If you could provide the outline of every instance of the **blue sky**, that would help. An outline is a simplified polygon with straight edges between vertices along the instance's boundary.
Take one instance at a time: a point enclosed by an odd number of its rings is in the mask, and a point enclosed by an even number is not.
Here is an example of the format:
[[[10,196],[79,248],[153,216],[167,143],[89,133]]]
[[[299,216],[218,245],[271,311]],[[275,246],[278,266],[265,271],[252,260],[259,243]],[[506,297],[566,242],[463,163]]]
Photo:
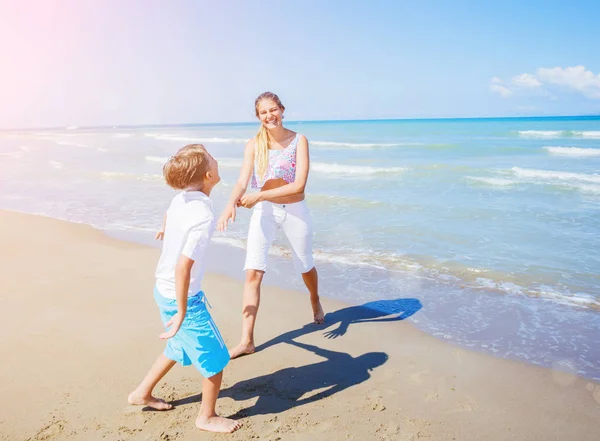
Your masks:
[[[22,2],[0,0],[0,128],[81,125],[104,125],[252,121],[254,97],[267,89],[278,93],[287,108],[286,117],[291,120],[590,114],[600,114],[600,2],[594,1],[374,1],[165,1],[159,0]]]

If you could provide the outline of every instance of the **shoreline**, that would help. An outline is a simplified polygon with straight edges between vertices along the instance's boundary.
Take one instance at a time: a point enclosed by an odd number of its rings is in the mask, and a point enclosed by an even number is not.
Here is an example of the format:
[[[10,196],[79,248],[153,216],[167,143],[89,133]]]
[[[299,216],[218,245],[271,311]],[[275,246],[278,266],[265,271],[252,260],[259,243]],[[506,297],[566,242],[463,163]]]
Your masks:
[[[382,315],[367,308],[324,297],[323,304],[329,319],[323,327],[307,324],[311,316],[308,300],[302,293],[264,285],[257,329],[258,353],[232,361],[225,369],[225,379],[218,406],[221,413],[241,418],[245,426],[228,439],[350,439],[414,440],[427,437],[437,440],[487,439],[596,440],[600,408],[600,384],[572,374],[504,359],[450,345],[393,316]],[[147,412],[126,406],[126,397],[164,346],[157,337],[162,327],[151,296],[158,249],[117,240],[90,226],[40,216],[0,211],[4,227],[0,232],[3,248],[1,269],[4,286],[0,316],[7,329],[7,361],[0,366],[0,391],[5,398],[0,411],[0,439],[12,440],[179,439],[222,439],[222,435],[200,434],[191,423],[198,409],[201,376],[191,368],[175,367],[155,392],[176,405],[170,412]],[[236,344],[240,333],[241,282],[224,276],[208,273],[203,286],[213,307],[211,311],[229,348]],[[395,306],[401,315],[419,315],[418,304],[406,301]]]
[[[537,298],[515,299],[492,291],[481,295],[478,301],[484,303],[498,315],[490,333],[484,328],[459,324],[461,319],[460,310],[469,308],[473,299],[456,290],[435,291],[426,282],[421,283],[377,269],[370,268],[369,280],[376,281],[382,292],[393,291],[399,297],[422,301],[424,308],[411,320],[412,326],[431,337],[459,348],[475,351],[503,360],[510,360],[544,368],[561,370],[596,382],[600,381],[600,367],[592,365],[593,355],[578,359],[578,349],[585,347],[593,352],[593,334],[576,332],[577,324],[586,318],[596,321],[600,316],[596,310],[584,311],[574,306]],[[361,294],[352,287],[359,281],[365,281],[361,266],[353,275],[342,276],[335,263],[319,261],[317,265],[322,276],[320,280],[321,296],[348,306],[384,299],[391,300],[389,295],[380,296],[369,294],[362,299],[356,297]],[[242,268],[245,256],[243,248],[212,240],[209,253],[211,257],[206,271],[215,275],[228,277],[240,282],[244,280]],[[50,215],[13,210],[4,211],[36,216],[89,227],[109,238],[159,250],[161,242],[154,240],[154,232],[145,231],[104,229],[87,223],[57,218]],[[280,255],[270,255],[270,269],[265,275],[263,286],[300,292],[304,291],[304,285],[294,270],[289,259]],[[572,325],[570,330],[563,329],[561,345],[557,342],[555,334],[549,333],[531,335],[532,326],[525,331],[531,339],[527,344],[513,345],[517,328],[514,319],[515,312],[536,322],[553,321],[560,317],[560,323],[571,321]],[[470,337],[480,332],[486,332],[484,337]],[[509,328],[498,328],[498,323],[503,324]],[[575,338],[578,346],[570,347]],[[387,284],[379,286],[384,280],[388,280]],[[547,349],[556,346],[552,353]],[[515,311],[516,306],[524,309]]]

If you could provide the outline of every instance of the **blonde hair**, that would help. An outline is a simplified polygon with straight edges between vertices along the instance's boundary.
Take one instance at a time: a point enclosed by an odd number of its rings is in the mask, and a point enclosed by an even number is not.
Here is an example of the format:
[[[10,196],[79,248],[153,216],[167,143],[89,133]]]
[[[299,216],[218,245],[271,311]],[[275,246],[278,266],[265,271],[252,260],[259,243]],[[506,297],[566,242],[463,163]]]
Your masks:
[[[182,148],[173,156],[167,161],[163,167],[163,175],[167,184],[171,187],[178,190],[183,190],[193,185],[202,184],[209,167],[208,154],[204,146],[200,144],[191,144]]]
[[[269,133],[262,123],[261,126],[255,138],[256,150],[256,173],[262,180],[267,170],[269,159],[269,154],[268,152],[271,141]],[[281,110],[283,112],[285,108],[277,95],[271,92],[264,92],[255,99],[255,113],[257,117],[259,117],[258,104],[264,100],[272,100]]]

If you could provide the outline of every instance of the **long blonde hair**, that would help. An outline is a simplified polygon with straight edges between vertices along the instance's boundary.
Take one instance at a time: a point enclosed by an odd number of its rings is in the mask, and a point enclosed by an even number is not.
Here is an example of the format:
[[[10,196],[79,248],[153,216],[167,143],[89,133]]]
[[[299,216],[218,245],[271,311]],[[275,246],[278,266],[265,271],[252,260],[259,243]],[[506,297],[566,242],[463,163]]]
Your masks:
[[[256,149],[255,153],[256,157],[256,174],[262,179],[265,175],[267,170],[269,159],[269,148],[271,140],[269,132],[261,122],[261,126],[255,138]],[[258,105],[263,100],[272,100],[281,110],[283,112],[285,108],[277,95],[271,92],[264,92],[255,99],[255,113],[258,118],[259,116]]]

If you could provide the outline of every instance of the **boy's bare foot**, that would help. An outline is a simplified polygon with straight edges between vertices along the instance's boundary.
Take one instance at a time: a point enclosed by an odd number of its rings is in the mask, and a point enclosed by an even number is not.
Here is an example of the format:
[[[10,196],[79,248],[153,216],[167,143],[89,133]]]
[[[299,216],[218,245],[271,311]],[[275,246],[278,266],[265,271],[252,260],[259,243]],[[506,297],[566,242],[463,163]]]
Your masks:
[[[234,348],[230,351],[230,358],[233,359],[244,355],[248,355],[253,353],[255,352],[255,348],[254,344],[250,343],[240,343]]]
[[[197,428],[207,431],[211,432],[224,433],[231,433],[240,428],[243,425],[238,421],[222,417],[217,415],[210,417],[198,417],[195,422]]]
[[[152,408],[156,410],[169,410],[173,408],[173,406],[161,399],[156,398],[150,395],[151,396],[144,397],[139,395],[134,391],[128,396],[128,400],[129,404],[134,405],[144,405]]]
[[[324,312],[320,303],[321,302],[317,300],[316,304],[311,301],[311,303],[313,311],[314,321],[315,324],[323,324],[324,322]]]

